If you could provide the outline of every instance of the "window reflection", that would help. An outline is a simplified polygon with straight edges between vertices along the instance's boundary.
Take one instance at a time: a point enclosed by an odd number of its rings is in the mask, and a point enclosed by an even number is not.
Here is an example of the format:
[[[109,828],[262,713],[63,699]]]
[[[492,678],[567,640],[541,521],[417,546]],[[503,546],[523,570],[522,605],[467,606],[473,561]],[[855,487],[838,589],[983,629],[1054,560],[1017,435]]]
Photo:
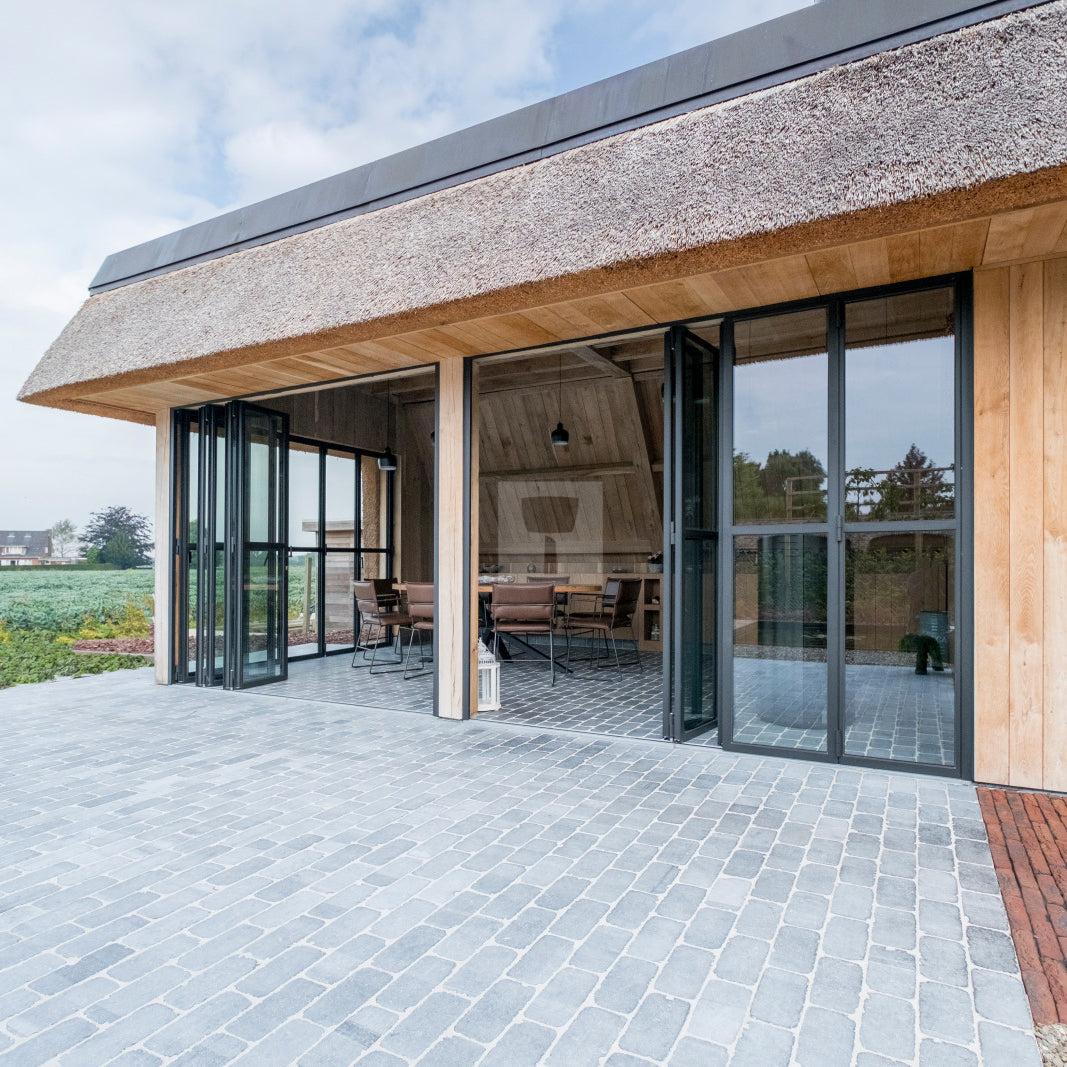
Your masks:
[[[954,408],[955,402],[953,293],[949,288],[852,303],[846,307],[846,396],[845,473],[846,521],[901,521],[954,517]]]
[[[826,521],[826,477],[828,466],[826,309],[819,309],[740,322],[735,327],[733,486],[735,523],[798,522]]]

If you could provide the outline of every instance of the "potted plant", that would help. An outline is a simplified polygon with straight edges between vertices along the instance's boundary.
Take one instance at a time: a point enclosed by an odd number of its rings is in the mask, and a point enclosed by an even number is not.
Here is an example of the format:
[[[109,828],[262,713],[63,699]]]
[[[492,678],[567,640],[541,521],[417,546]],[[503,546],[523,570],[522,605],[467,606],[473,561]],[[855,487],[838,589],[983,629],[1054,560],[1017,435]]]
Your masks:
[[[647,557],[648,571],[651,573],[663,573],[663,552],[658,552]]]

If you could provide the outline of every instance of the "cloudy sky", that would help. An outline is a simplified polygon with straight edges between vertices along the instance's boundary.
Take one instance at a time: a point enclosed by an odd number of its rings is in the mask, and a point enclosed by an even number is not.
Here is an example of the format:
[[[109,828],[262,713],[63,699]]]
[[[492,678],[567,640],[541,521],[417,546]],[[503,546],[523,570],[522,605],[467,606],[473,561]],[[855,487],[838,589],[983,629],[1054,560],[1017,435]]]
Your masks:
[[[76,0],[54,0],[48,4],[5,4],[0,53],[0,339],[0,528],[44,528],[65,517],[81,526],[92,511],[117,503],[152,514],[152,431],[144,427],[15,403],[14,396],[38,359],[87,295],[88,283],[106,254],[803,6],[810,0],[369,0]]]

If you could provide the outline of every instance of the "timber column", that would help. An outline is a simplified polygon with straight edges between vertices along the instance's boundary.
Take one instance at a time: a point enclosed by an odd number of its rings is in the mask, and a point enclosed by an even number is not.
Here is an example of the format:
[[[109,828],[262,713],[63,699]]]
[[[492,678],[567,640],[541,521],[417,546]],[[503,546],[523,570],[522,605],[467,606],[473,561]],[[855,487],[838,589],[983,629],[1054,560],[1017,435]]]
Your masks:
[[[154,531],[155,548],[154,571],[154,660],[155,680],[157,684],[168,684],[170,680],[171,618],[172,589],[170,582],[170,564],[173,547],[171,541],[171,412],[167,410],[156,414],[155,526]]]
[[[439,363],[436,445],[436,540],[435,583],[436,588],[435,631],[438,684],[437,714],[441,717],[459,719],[465,718],[465,707],[476,711],[477,676],[474,616],[477,606],[476,597],[470,597],[469,608],[472,616],[464,618],[468,605],[467,587],[472,573],[465,551],[467,527],[477,529],[476,502],[472,494],[471,515],[465,515],[464,502],[466,486],[465,453],[464,359],[456,358]],[[471,537],[471,554],[476,539]]]

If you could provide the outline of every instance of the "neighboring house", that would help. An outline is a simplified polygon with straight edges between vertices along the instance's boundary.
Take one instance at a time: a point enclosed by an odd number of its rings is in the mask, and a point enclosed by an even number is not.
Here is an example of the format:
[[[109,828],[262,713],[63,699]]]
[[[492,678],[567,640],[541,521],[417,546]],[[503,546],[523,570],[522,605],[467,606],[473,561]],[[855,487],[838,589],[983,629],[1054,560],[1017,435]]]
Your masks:
[[[53,563],[51,535],[49,531],[14,531],[0,530],[0,566],[33,566]]]
[[[243,687],[285,677],[287,554],[307,553],[307,581],[366,572],[369,553],[384,576],[435,580],[436,714],[462,720],[477,711],[478,571],[568,575],[574,583],[632,571],[640,587],[643,648],[661,650],[663,735],[679,741],[711,732],[726,748],[872,766],[903,766],[994,782],[1067,791],[1067,2],[1015,0],[830,0],[815,6],[109,257],[92,283],[91,296],[29,377],[22,400],[156,426],[159,498],[156,639],[158,680]],[[320,520],[353,523],[343,547],[297,528],[317,496]],[[201,597],[195,649],[183,624],[196,571]],[[331,462],[343,463],[347,513],[331,508]],[[369,545],[353,516],[371,506],[382,518]],[[287,527],[287,494],[311,493]],[[629,681],[611,699],[630,700]]]

